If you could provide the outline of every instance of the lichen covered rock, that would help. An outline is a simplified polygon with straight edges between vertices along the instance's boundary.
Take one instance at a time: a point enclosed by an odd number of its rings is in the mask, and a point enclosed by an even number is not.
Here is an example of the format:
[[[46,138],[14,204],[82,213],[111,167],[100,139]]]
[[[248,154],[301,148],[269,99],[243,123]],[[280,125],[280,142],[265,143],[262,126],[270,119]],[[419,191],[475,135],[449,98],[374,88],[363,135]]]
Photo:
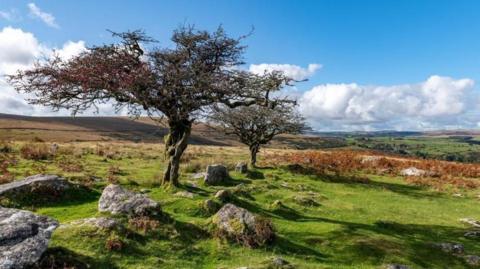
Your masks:
[[[46,250],[52,233],[58,226],[58,222],[48,217],[37,215],[29,211],[0,207],[0,268],[5,269],[23,268],[35,264]]]
[[[112,214],[122,214],[132,216],[151,216],[159,214],[161,211],[160,205],[155,201],[147,197],[146,195],[132,192],[124,189],[118,185],[112,184],[104,189],[101,196],[99,201],[98,208],[100,212],[108,212]]]
[[[220,237],[234,240],[248,247],[257,247],[262,246],[271,242],[275,239],[275,234],[272,223],[267,219],[256,216],[244,208],[238,207],[232,204],[228,203],[221,208],[213,218],[213,222],[217,230]]]
[[[229,177],[228,171],[226,167],[222,165],[217,164],[215,165],[211,165],[207,166],[206,173],[204,179],[204,183],[208,185],[216,185],[224,183]]]

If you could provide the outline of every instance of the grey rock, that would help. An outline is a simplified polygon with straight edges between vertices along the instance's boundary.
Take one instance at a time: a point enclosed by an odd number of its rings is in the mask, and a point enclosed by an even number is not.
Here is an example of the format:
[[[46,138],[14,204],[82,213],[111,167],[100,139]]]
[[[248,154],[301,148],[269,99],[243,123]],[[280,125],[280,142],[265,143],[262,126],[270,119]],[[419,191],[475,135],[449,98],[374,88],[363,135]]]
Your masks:
[[[191,176],[192,179],[201,179],[205,177],[206,175],[206,173],[204,172],[200,172],[202,173],[196,173],[192,175]]]
[[[411,268],[407,266],[402,264],[389,264],[384,267],[387,269],[409,269]]]
[[[35,194],[35,193],[44,195],[46,194],[55,195],[53,196],[61,195],[63,192],[71,187],[71,184],[66,180],[56,175],[35,175],[26,178],[22,180],[14,181],[10,183],[0,185],[0,196],[22,195],[29,194]]]
[[[289,263],[289,262],[282,258],[277,256],[277,257],[272,258],[271,262],[269,263],[271,264],[270,268],[281,269],[291,269],[295,267]]]
[[[155,201],[147,197],[146,195],[132,192],[124,189],[118,185],[110,184],[103,191],[99,201],[98,208],[100,212],[108,212],[112,214],[123,214],[131,216],[149,216],[156,215],[161,212],[160,205]]]
[[[232,238],[243,243],[245,245],[251,247],[261,246],[270,242],[274,239],[275,235],[273,228],[269,222],[256,216],[244,208],[238,207],[230,203],[226,203],[212,218],[214,224],[219,232],[228,238]],[[261,227],[261,230],[256,228]]]
[[[444,252],[446,253],[455,254],[463,254],[464,252],[464,247],[462,244],[458,243],[455,243],[444,242],[440,243],[436,243],[435,242],[434,247],[438,248]]]
[[[210,185],[215,185],[224,183],[229,177],[228,171],[226,167],[222,165],[217,164],[215,165],[211,165],[207,166],[206,171],[206,173],[204,179],[205,184]]]
[[[35,264],[41,257],[47,248],[52,233],[58,226],[58,222],[48,217],[37,215],[28,211],[0,207],[0,268],[5,269],[12,269],[23,268]]]
[[[405,169],[404,169],[400,171],[400,175],[405,176],[422,176],[427,175],[427,171],[420,169],[419,169],[415,167],[410,167]]]
[[[230,199],[231,197],[231,193],[227,190],[220,190],[215,194],[215,198],[219,199],[221,201],[226,201]]]
[[[190,192],[186,191],[182,191],[175,193],[174,196],[188,198],[192,199],[193,197],[194,199],[194,194]]]
[[[220,206],[218,203],[210,199],[206,199],[203,204],[203,208],[209,213],[213,213],[212,214],[217,212]]]
[[[114,230],[120,228],[122,228],[120,223],[116,220],[112,218],[102,217],[96,217],[98,218],[92,217],[94,218],[88,218],[84,219],[76,220],[67,224],[63,224],[60,226],[60,230],[61,229],[73,226],[90,226],[106,230]]]
[[[242,173],[247,173],[248,171],[248,165],[244,162],[240,162],[236,164],[235,171],[244,174]]]
[[[467,255],[465,256],[464,257],[465,260],[469,265],[476,266],[480,265],[480,256],[474,255]]]
[[[464,235],[464,237],[473,238],[479,238],[480,236],[480,231],[478,230],[474,230],[472,231],[467,231]]]
[[[476,228],[480,228],[480,221],[470,218],[464,218],[460,219],[460,222],[467,224]]]

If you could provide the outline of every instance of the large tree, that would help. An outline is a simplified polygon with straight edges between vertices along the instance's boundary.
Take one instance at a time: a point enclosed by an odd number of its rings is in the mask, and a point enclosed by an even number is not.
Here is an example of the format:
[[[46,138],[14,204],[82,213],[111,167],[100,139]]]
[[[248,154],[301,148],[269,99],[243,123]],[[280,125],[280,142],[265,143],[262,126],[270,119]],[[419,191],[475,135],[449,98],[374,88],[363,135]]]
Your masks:
[[[308,129],[303,117],[296,111],[294,102],[283,102],[271,107],[256,105],[245,107],[230,108],[225,106],[216,109],[216,112],[212,114],[211,118],[213,123],[214,128],[219,128],[227,134],[236,136],[241,142],[249,147],[250,153],[250,165],[256,166],[257,155],[261,146],[267,144],[276,136],[282,134],[298,134]]]
[[[170,131],[165,140],[165,155],[168,160],[162,183],[178,184],[180,158],[187,146],[193,122],[205,111],[210,111],[211,106],[221,104],[231,108],[256,104],[273,107],[282,100],[270,100],[269,96],[270,92],[278,89],[281,77],[257,76],[234,67],[243,64],[242,57],[245,47],[241,44],[242,38],[230,38],[220,26],[215,32],[200,31],[190,27],[181,27],[174,31],[171,39],[172,45],[165,48],[146,47],[154,40],[140,31],[113,34],[121,40],[117,43],[92,47],[74,58],[67,60],[55,56],[47,60],[37,62],[33,68],[9,77],[9,81],[17,91],[28,93],[32,96],[29,103],[49,106],[57,110],[65,108],[76,114],[103,103],[113,101],[118,108],[126,107],[132,115],[138,115],[145,112],[152,116],[163,115]]]

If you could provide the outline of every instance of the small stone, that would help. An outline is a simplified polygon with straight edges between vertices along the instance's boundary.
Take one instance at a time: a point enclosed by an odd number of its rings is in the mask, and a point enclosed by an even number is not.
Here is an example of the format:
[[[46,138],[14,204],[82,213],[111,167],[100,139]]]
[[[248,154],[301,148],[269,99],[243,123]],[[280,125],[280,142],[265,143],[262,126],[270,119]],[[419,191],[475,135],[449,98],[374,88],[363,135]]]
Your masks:
[[[192,179],[200,179],[205,177],[206,173],[202,172],[200,173],[196,173],[192,175],[191,176]]]
[[[235,171],[243,174],[248,172],[248,167],[246,163],[244,162],[240,162],[236,164]]]
[[[305,196],[295,196],[294,199],[295,202],[300,205],[307,206],[318,206],[318,204],[313,198]]]
[[[271,261],[271,265],[273,268],[284,269],[288,269],[295,268],[289,262],[284,259],[280,257],[273,257]]]
[[[212,214],[217,212],[220,206],[218,203],[210,199],[206,199],[203,204],[203,208],[209,213],[213,213]]]
[[[219,199],[219,200],[224,202],[230,199],[231,197],[231,193],[227,190],[220,190],[215,194],[215,198]]]
[[[443,242],[441,243],[436,243],[435,242],[434,247],[441,249],[443,252],[453,254],[463,254],[464,252],[464,247],[463,245],[458,243],[453,243]]]
[[[140,189],[140,193],[144,194],[147,193],[151,192],[151,190],[145,188],[141,188],[143,189]]]
[[[459,220],[461,221],[460,222],[471,225],[472,226],[478,228],[480,228],[480,221],[470,218],[463,218]]]
[[[469,231],[465,233],[464,236],[464,237],[473,238],[479,238],[480,236],[480,231]]]
[[[463,197],[463,194],[460,193],[456,193],[451,196],[459,198]]]
[[[210,185],[215,185],[223,183],[229,178],[228,170],[225,166],[217,164],[218,165],[211,165],[207,166],[206,173],[204,179],[205,184]]]
[[[464,258],[465,260],[469,265],[476,266],[480,265],[480,256],[474,255],[466,255]]]
[[[174,196],[188,198],[194,198],[194,194],[190,192],[186,191],[182,191],[175,193]]]
[[[409,167],[409,168],[404,169],[400,171],[400,175],[405,176],[423,176],[427,174],[428,173],[424,170],[413,167]]]
[[[407,266],[402,264],[389,264],[384,268],[389,269],[409,269],[411,268]]]

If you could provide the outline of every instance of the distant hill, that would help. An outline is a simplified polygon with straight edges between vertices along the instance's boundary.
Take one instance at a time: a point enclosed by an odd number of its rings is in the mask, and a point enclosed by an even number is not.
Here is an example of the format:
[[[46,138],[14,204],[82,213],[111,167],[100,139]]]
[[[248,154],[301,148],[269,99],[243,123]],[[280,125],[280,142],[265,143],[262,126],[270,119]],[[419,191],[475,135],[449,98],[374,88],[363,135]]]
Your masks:
[[[36,117],[5,114],[0,114],[0,140],[31,141],[35,139],[40,139],[46,141],[64,142],[83,141],[125,141],[162,143],[164,135],[167,133],[167,129],[163,126],[147,117],[143,117],[136,119],[125,117],[86,116],[74,117]],[[281,136],[272,143],[274,147],[301,148],[325,148],[336,147],[345,145],[343,139],[323,137],[316,135],[298,135],[296,136]],[[227,136],[211,128],[205,124],[200,123],[194,125],[190,142],[194,144],[228,146],[241,144],[233,137]]]

